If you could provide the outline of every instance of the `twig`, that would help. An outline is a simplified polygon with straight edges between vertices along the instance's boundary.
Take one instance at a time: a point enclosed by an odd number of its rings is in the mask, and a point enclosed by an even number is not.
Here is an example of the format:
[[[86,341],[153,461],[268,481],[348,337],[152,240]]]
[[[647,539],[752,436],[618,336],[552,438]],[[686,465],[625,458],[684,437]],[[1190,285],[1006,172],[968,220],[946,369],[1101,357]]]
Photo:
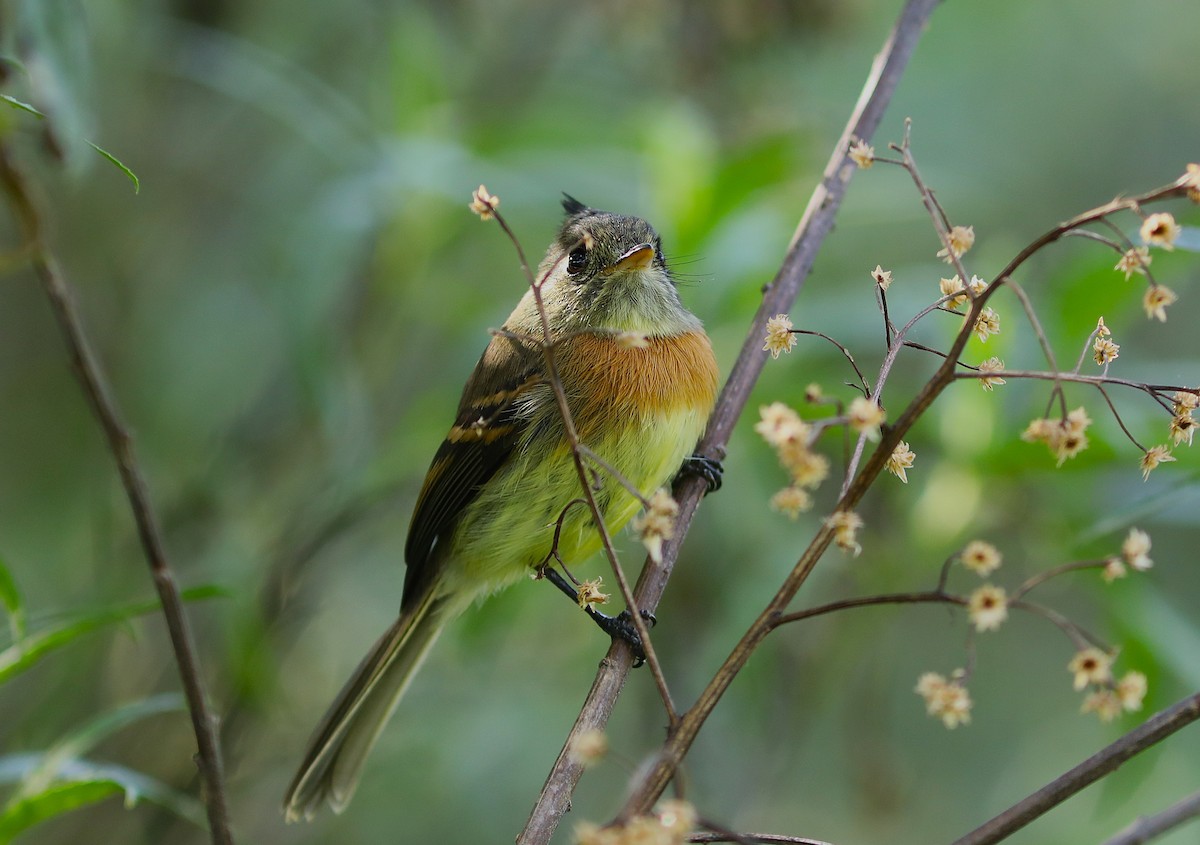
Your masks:
[[[819,337],[828,341],[838,348],[851,366],[858,377],[859,381],[862,386],[864,395],[869,397],[871,393],[870,387],[854,359],[848,348],[833,338],[826,334],[815,330],[793,329],[791,333]]]
[[[967,273],[960,254],[954,249],[951,242],[949,221],[945,211],[935,197],[934,193],[921,176],[911,151],[910,141],[911,129],[911,119],[906,119],[903,141],[900,145],[890,144],[891,148],[902,154],[902,161],[888,160],[888,163],[897,163],[908,172],[916,187],[926,208],[943,248],[947,254],[947,258],[957,272],[964,287],[964,294],[973,301],[976,297],[969,284],[971,278]]]
[[[1108,840],[1102,845],[1140,845],[1180,825],[1200,816],[1200,790],[1151,816],[1142,816],[1138,818],[1126,828]]]
[[[867,140],[873,135],[938,0],[909,0],[873,65],[854,111],[826,166],[822,180],[811,197],[778,274],[765,289],[763,299],[697,451],[704,455],[720,457],[765,362],[762,338],[769,318],[790,309],[835,218],[855,167],[846,157],[852,136]],[[630,668],[628,650],[615,644],[602,664],[563,749],[548,776],[524,830],[516,840],[521,845],[545,845],[569,807],[570,796],[584,769],[567,753],[567,746],[580,731],[604,728]],[[677,482],[673,493],[680,506],[675,539],[664,544],[661,562],[646,562],[635,591],[639,606],[653,611],[659,601],[706,486],[702,479],[688,477]],[[655,778],[655,798],[665,784],[660,773]],[[678,760],[666,764],[664,772],[673,772]],[[681,745],[680,752],[689,745],[695,733]]]
[[[686,841],[692,843],[750,843],[750,845],[776,845],[776,843],[783,845],[832,845],[822,840],[777,834],[751,833],[717,832],[713,833],[702,833],[692,834]]]
[[[938,603],[966,606],[969,602],[964,598],[939,590],[886,594],[841,600],[795,612],[777,616],[770,623],[771,628],[839,611],[853,608],[894,604]]]
[[[1008,598],[1009,602],[1017,601],[1037,586],[1057,576],[1073,571],[1098,568],[1102,569],[1107,565],[1105,560],[1099,561],[1078,561],[1062,564],[1032,576],[1020,585]]]
[[[953,845],[990,845],[1001,841],[1094,782],[1114,771],[1124,762],[1200,718],[1200,693],[1197,693],[1154,716],[1132,731],[973,831],[957,840]]]
[[[230,845],[233,841],[229,826],[221,753],[215,725],[206,697],[195,644],[180,594],[130,436],[87,338],[71,293],[53,255],[43,240],[41,219],[23,173],[17,167],[7,146],[0,144],[0,180],[20,226],[32,268],[44,288],[67,347],[73,371],[107,439],[124,488],[162,607],[197,741],[199,765],[205,786],[204,795],[212,840],[215,845]]]

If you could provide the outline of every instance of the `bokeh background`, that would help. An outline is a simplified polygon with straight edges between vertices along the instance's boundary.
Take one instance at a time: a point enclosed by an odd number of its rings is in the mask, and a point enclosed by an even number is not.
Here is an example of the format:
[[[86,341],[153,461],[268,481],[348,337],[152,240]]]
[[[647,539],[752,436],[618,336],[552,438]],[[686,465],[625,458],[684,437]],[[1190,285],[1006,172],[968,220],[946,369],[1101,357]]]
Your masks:
[[[286,828],[278,804],[313,723],[398,606],[407,515],[475,357],[523,290],[511,245],[466,209],[471,189],[485,182],[533,256],[553,235],[564,189],[597,207],[644,215],[661,230],[688,305],[706,321],[726,372],[899,4],[880,0],[733,3],[341,2],[190,0],[7,2],[8,48],[57,71],[58,124],[111,150],[141,176],[142,192],[88,150],[70,149],[65,167],[46,154],[29,115],[5,115],[40,194],[52,239],[133,431],[181,582],[224,589],[190,608],[226,749],[229,795],[241,843],[505,842],[519,831],[605,650],[602,637],[544,583],[518,586],[463,618],[440,642],[374,754],[350,812]],[[1065,668],[1073,646],[1046,621],[1021,615],[977,641],[972,725],[947,732],[911,691],[920,672],[964,666],[965,620],[939,607],[857,610],[781,632],[764,645],[716,711],[687,765],[688,793],[705,814],[733,828],[790,832],[842,843],[950,841],[1117,737],[1137,716],[1108,725],[1084,715]],[[986,276],[1052,223],[1113,197],[1169,182],[1200,156],[1198,5],[1190,0],[948,3],[935,14],[875,143],[881,151],[912,117],[915,155],[954,221],[976,227],[971,269]],[[1147,673],[1149,713],[1200,687],[1200,455],[1186,449],[1143,484],[1138,457],[1094,392],[1067,391],[1095,417],[1091,449],[1063,467],[1017,435],[1046,405],[1047,385],[1011,383],[990,395],[967,383],[949,392],[912,433],[918,460],[906,486],[886,476],[866,501],[862,557],[827,556],[798,602],[932,586],[942,560],[975,536],[997,543],[1007,562],[995,580],[1009,586],[1062,561],[1109,555],[1132,524],[1154,537],[1153,571],[1107,586],[1093,572],[1055,580],[1034,594],[1122,648],[1118,667]],[[18,584],[33,630],[153,594],[111,459],[75,385],[42,291],[19,270],[0,289],[0,554]],[[792,355],[770,363],[729,451],[725,489],[705,502],[660,613],[654,639],[677,699],[690,701],[789,568],[834,496],[833,483],[795,524],[766,508],[784,473],[750,428],[759,403],[799,402],[810,381],[848,397],[846,364],[823,342],[803,338]],[[878,263],[893,270],[892,315],[907,315],[933,298],[946,269],[915,193],[901,170],[880,166],[859,175],[792,316],[847,343],[868,373],[880,361],[882,332],[868,273]],[[1170,384],[1199,381],[1200,255],[1155,254],[1156,276],[1181,294],[1165,325],[1144,318],[1140,286],[1111,271],[1117,256],[1080,239],[1047,250],[1020,273],[1062,361],[1073,360],[1100,314],[1123,346],[1114,374]],[[0,752],[41,751],[105,711],[179,687],[161,619],[153,614],[93,632],[0,686]],[[1012,838],[1013,843],[1093,843],[1200,786],[1200,734],[1192,727]],[[611,727],[612,758],[586,776],[556,841],[568,842],[574,820],[608,818],[632,769],[662,736],[663,718],[648,674],[633,675]],[[148,802],[127,810],[116,798],[36,827],[25,842],[203,843],[205,833]],[[137,721],[88,752],[194,793],[190,723],[178,710]],[[969,348],[968,359],[998,354],[1013,368],[1041,366],[1033,335],[1005,296],[1000,336]],[[1134,392],[1113,394],[1128,425],[1147,445],[1165,441],[1167,416]],[[884,398],[897,408],[933,369],[931,355],[905,354]],[[930,320],[917,338],[944,345],[957,322]],[[5,92],[37,100],[19,69]],[[1195,227],[1200,213],[1183,202],[1170,209]],[[1195,842],[1195,825],[1161,841]],[[625,537],[627,567],[641,557]]]

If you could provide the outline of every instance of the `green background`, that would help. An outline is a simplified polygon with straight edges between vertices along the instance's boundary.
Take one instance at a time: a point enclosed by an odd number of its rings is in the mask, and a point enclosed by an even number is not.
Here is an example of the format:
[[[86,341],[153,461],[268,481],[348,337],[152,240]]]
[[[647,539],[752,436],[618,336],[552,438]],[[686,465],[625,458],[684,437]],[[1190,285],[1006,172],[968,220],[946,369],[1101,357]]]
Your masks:
[[[533,257],[552,237],[564,190],[597,207],[646,216],[660,229],[687,303],[707,324],[725,373],[899,6],[895,2],[597,3],[145,0],[106,2],[4,5],[58,88],[33,90],[18,71],[4,90],[50,110],[68,147],[65,167],[44,155],[36,122],[18,111],[5,116],[24,165],[35,174],[52,239],[134,435],[182,584],[220,584],[229,594],[190,606],[215,709],[223,716],[229,796],[239,843],[508,842],[519,831],[604,652],[604,639],[546,584],[521,584],[458,621],[441,641],[378,746],[350,811],[285,828],[278,804],[311,728],[350,670],[398,609],[407,515],[473,362],[524,287],[510,244],[466,209],[472,188],[484,182]],[[856,610],[779,632],[762,647],[713,715],[687,763],[687,792],[705,815],[735,829],[786,832],[847,844],[949,842],[1136,725],[1082,716],[1066,670],[1073,646],[1044,620],[1018,614],[997,633],[977,636],[973,724],[946,732],[911,691],[920,672],[964,666],[965,620],[941,607]],[[1169,182],[1200,157],[1196,2],[948,2],[935,14],[874,143],[880,153],[912,117],[914,153],[954,222],[976,227],[969,268],[986,277],[1049,225],[1106,200]],[[906,487],[885,476],[865,502],[861,558],[829,554],[797,601],[801,607],[852,595],[933,587],[941,561],[976,536],[996,543],[1007,561],[994,580],[1009,587],[1054,564],[1112,553],[1133,523],[1154,537],[1154,570],[1106,587],[1093,572],[1059,578],[1033,594],[1123,649],[1117,666],[1149,675],[1148,714],[1200,688],[1199,457],[1185,448],[1143,484],[1132,447],[1093,391],[1067,390],[1094,418],[1091,449],[1058,471],[1044,449],[1017,436],[1046,407],[1046,383],[1011,383],[989,395],[970,383],[952,388],[911,434],[917,459]],[[110,458],[77,388],[42,291],[25,272],[9,272],[0,291],[0,547],[37,629],[65,616],[147,597],[153,591]],[[832,480],[797,524],[766,508],[785,476],[751,427],[760,403],[800,401],[810,381],[849,399],[847,365],[823,342],[803,337],[791,356],[771,362],[729,449],[725,489],[705,502],[660,612],[654,640],[677,700],[690,702],[795,560],[837,490]],[[791,317],[850,346],[869,377],[881,357],[882,331],[868,272],[878,263],[893,270],[892,315],[909,315],[937,296],[937,240],[904,172],[881,165],[859,175]],[[1165,326],[1145,320],[1140,286],[1111,271],[1117,255],[1078,239],[1045,251],[1020,273],[1062,362],[1072,362],[1101,314],[1123,347],[1112,374],[1152,382],[1197,384],[1200,263],[1191,252],[1155,253],[1155,276],[1181,295]],[[0,752],[41,750],[99,712],[179,686],[160,617],[152,616],[83,639],[0,688]],[[1094,843],[1200,786],[1200,733],[1192,727],[1012,838],[1013,843]],[[614,813],[630,772],[662,737],[663,717],[648,673],[634,673],[611,726],[612,757],[586,776],[556,841],[567,842],[572,822]],[[115,799],[40,826],[24,841],[204,842],[204,833],[147,804],[127,811]],[[191,724],[178,711],[140,721],[91,752],[195,792]],[[969,362],[997,353],[1014,369],[1044,364],[1010,294],[1000,295],[1001,335],[967,350]],[[1113,392],[1124,420],[1146,446],[1165,441],[1167,417],[1142,395]],[[903,354],[883,399],[897,409],[933,370],[932,355]],[[83,136],[111,150],[142,178],[138,196],[120,173],[74,141]],[[915,337],[945,347],[958,321],[936,314]],[[1177,202],[1170,210],[1195,227],[1197,207]],[[1195,842],[1196,824],[1160,841]],[[957,571],[951,587],[972,590],[976,577]],[[623,536],[627,569],[641,557]]]

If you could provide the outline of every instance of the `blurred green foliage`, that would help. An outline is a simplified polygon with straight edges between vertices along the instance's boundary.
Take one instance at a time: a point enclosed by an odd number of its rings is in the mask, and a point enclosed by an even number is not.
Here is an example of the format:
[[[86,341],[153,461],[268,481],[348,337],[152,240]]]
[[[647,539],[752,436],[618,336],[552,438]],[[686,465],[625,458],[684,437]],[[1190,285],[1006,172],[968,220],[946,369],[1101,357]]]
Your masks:
[[[5,6],[6,93],[45,111],[54,130],[11,108],[1,124],[38,180],[53,242],[137,441],[183,584],[223,584],[229,597],[189,605],[225,740],[230,796],[239,842],[508,841],[522,825],[606,644],[544,584],[518,586],[467,616],[443,639],[382,740],[349,813],[286,829],[276,808],[307,734],[340,683],[398,608],[407,514],[472,364],[524,285],[509,244],[465,209],[472,187],[491,188],[532,256],[550,239],[563,189],[597,207],[646,215],[662,232],[689,306],[704,319],[727,369],[898,6],[881,0],[723,3],[345,2],[146,0],[136,3],[13,0]],[[948,841],[1115,738],[1135,717],[1107,726],[1081,715],[1065,669],[1072,646],[1041,619],[1019,617],[977,642],[973,724],[950,733],[925,716],[912,687],[919,672],[963,666],[964,620],[937,608],[876,608],[817,620],[768,640],[718,709],[688,762],[689,797],[732,828],[786,831],[845,843]],[[936,13],[875,144],[880,152],[912,116],[915,155],[953,220],[976,227],[971,268],[986,276],[1050,224],[1107,199],[1167,182],[1200,157],[1195,2],[948,3]],[[1062,468],[1016,435],[1045,407],[1046,385],[1012,382],[990,395],[967,383],[950,392],[915,430],[908,486],[886,477],[868,499],[862,557],[824,560],[799,601],[931,586],[942,560],[977,535],[1005,551],[1004,584],[1067,560],[1111,554],[1131,523],[1153,534],[1155,569],[1110,586],[1082,575],[1051,582],[1035,594],[1124,648],[1118,665],[1150,676],[1150,711],[1200,687],[1197,457],[1186,449],[1142,484],[1138,456],[1093,393],[1067,390],[1095,419],[1091,449]],[[22,272],[8,274],[0,301],[0,547],[34,632],[66,617],[125,605],[148,594],[147,572],[111,461],[75,384],[40,289]],[[693,697],[793,562],[835,492],[824,489],[812,514],[794,524],[765,508],[784,476],[746,419],[730,448],[725,489],[705,503],[660,613],[655,642],[679,701]],[[848,344],[868,374],[883,354],[868,272],[878,262],[894,271],[891,314],[908,315],[937,294],[936,238],[904,173],[881,166],[859,175],[792,317]],[[1111,271],[1115,256],[1078,240],[1045,251],[1020,274],[1062,362],[1072,361],[1101,313],[1123,347],[1113,372],[1136,380],[1196,384],[1197,255],[1155,254],[1156,277],[1181,293],[1165,326],[1145,321],[1138,287]],[[178,686],[161,619],[151,616],[76,641],[0,687],[0,746],[7,755],[49,747],[98,713]],[[1010,840],[1022,843],[1094,842],[1195,788],[1200,750],[1194,728],[1152,751]],[[585,777],[571,819],[603,819],[615,809],[629,769],[661,739],[663,720],[648,676],[634,675],[612,723],[613,759]],[[39,825],[36,841],[201,842],[205,835],[173,813],[107,801]],[[101,741],[97,756],[194,795],[193,738],[186,716],[174,713]],[[777,399],[799,405],[810,381],[850,397],[847,368],[831,345],[804,338],[790,357],[770,363],[750,407]],[[1014,299],[1000,298],[1003,332],[967,357],[1001,356],[1012,369],[1042,364]],[[1165,440],[1166,418],[1142,396],[1113,394],[1126,423],[1147,445]],[[884,401],[897,408],[933,369],[932,355],[904,355]],[[85,143],[108,149],[142,178],[139,195]],[[915,339],[944,345],[956,321],[924,324]],[[1195,227],[1195,208],[1172,208]]]

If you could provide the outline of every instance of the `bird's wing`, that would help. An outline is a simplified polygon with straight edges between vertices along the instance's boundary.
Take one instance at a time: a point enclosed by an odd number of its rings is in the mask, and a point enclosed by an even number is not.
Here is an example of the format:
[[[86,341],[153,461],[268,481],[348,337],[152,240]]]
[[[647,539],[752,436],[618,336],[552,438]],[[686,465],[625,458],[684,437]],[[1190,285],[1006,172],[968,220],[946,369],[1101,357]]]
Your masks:
[[[434,456],[416,504],[410,525],[405,554],[407,565],[402,608],[419,601],[434,572],[433,552],[438,542],[452,530],[457,518],[511,454],[528,424],[529,416],[527,405],[527,392],[543,382],[543,357],[541,351],[510,337],[496,335],[488,346],[466,384],[454,424]]]

